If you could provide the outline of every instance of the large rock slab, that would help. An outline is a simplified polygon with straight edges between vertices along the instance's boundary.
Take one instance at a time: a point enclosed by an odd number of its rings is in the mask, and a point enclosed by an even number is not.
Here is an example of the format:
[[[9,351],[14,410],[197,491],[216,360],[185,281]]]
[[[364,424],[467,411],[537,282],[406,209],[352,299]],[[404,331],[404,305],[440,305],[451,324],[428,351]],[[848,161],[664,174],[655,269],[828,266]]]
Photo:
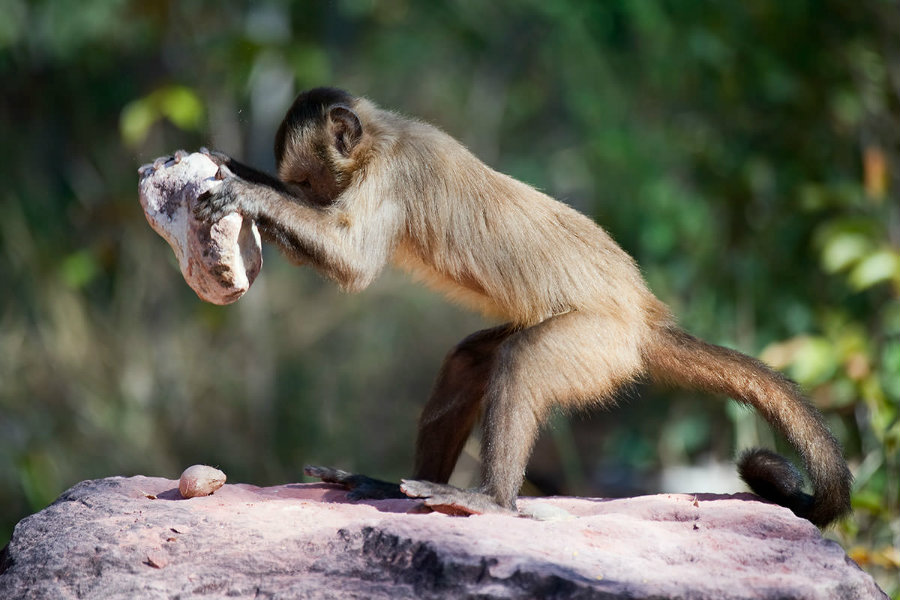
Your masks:
[[[550,522],[496,515],[466,517],[408,513],[418,505],[414,500],[387,500],[349,504],[343,491],[329,484],[294,484],[263,488],[242,484],[226,485],[211,496],[182,500],[176,480],[138,477],[84,481],[64,493],[52,506],[21,521],[0,558],[0,598],[436,598],[459,597],[500,598],[674,598],[697,599],[768,598],[864,600],[886,598],[869,576],[860,570],[835,542],[823,539],[815,527],[783,508],[760,502],[751,495],[661,495],[616,500],[557,498],[539,500],[566,509],[574,518]],[[522,498],[520,507],[539,501]]]

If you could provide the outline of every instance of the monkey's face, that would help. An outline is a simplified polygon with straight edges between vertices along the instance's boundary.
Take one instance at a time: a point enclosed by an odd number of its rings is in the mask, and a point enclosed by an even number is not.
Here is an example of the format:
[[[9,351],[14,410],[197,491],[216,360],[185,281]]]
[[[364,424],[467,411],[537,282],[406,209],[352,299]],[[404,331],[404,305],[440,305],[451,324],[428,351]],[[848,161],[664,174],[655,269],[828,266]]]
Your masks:
[[[304,138],[300,143],[286,145],[284,156],[280,157],[278,168],[279,178],[283,181],[297,194],[318,205],[330,205],[348,185],[343,181],[346,179],[330,158],[326,140],[315,131],[309,131],[299,137]]]
[[[339,90],[327,89],[318,89],[300,94],[285,117],[277,133],[275,148],[279,177],[297,194],[318,205],[327,205],[333,203],[349,184],[357,162],[351,158],[363,137],[363,130],[359,117],[350,106],[355,102],[351,95]]]

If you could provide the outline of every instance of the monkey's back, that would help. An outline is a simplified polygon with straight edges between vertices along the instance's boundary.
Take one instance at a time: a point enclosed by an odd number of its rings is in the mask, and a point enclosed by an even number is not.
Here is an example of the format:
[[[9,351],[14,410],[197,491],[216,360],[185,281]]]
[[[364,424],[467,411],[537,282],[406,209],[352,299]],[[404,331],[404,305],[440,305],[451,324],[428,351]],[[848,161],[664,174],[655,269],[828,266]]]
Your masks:
[[[551,316],[577,310],[601,313],[615,319],[642,323],[661,310],[659,303],[648,290],[636,264],[605,231],[585,215],[519,181],[490,169],[451,137],[427,125],[415,123],[415,144],[409,145],[406,163],[417,167],[397,176],[407,183],[397,188],[409,190],[405,223],[406,231],[393,256],[396,263],[449,297],[482,312],[527,327]]]

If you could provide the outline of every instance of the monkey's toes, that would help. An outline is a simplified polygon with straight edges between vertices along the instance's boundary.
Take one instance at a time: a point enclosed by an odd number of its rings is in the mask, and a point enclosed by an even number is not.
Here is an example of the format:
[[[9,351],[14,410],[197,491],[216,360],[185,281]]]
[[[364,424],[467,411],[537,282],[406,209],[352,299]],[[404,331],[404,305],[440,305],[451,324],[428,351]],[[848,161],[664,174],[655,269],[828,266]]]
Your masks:
[[[352,474],[342,470],[326,467],[308,465],[304,467],[304,473],[308,476],[317,478],[328,483],[345,484]]]
[[[490,496],[474,491],[460,489],[453,486],[418,480],[402,480],[400,488],[408,497],[423,499],[424,504],[435,511],[454,516],[463,516],[481,514],[495,513],[515,515],[519,514],[497,504]]]
[[[400,489],[408,496],[412,498],[427,498],[434,497],[442,493],[449,493],[453,491],[463,491],[458,488],[445,484],[441,484],[423,480],[415,480],[401,479]]]

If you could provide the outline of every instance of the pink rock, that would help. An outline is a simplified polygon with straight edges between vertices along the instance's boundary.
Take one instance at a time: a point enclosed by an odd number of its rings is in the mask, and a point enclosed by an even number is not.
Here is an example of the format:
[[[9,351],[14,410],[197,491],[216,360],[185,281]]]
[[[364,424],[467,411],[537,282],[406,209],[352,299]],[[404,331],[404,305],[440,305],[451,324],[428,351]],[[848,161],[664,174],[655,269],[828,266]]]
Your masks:
[[[215,177],[219,167],[203,153],[181,154],[169,160],[160,159],[140,169],[139,197],[149,223],[172,247],[185,280],[201,299],[216,304],[229,304],[240,298],[251,286],[262,266],[261,241],[255,224],[236,213],[231,213],[212,225],[198,220],[193,216],[192,207],[199,195],[220,183]]]
[[[328,484],[292,484],[263,488],[242,484],[227,484],[211,496],[181,499],[177,480],[137,477],[84,481],[63,494],[53,505],[21,521],[0,557],[0,598],[188,598],[193,597],[278,598],[450,598],[476,596],[486,598],[706,598],[887,599],[872,580],[851,561],[836,542],[825,540],[814,526],[783,508],[761,502],[751,495],[662,495],[613,500],[578,498],[520,499],[520,508],[542,501],[565,509],[576,518],[552,522],[497,515],[451,517],[439,514],[407,514],[418,505],[413,499],[349,503],[343,490]]]

